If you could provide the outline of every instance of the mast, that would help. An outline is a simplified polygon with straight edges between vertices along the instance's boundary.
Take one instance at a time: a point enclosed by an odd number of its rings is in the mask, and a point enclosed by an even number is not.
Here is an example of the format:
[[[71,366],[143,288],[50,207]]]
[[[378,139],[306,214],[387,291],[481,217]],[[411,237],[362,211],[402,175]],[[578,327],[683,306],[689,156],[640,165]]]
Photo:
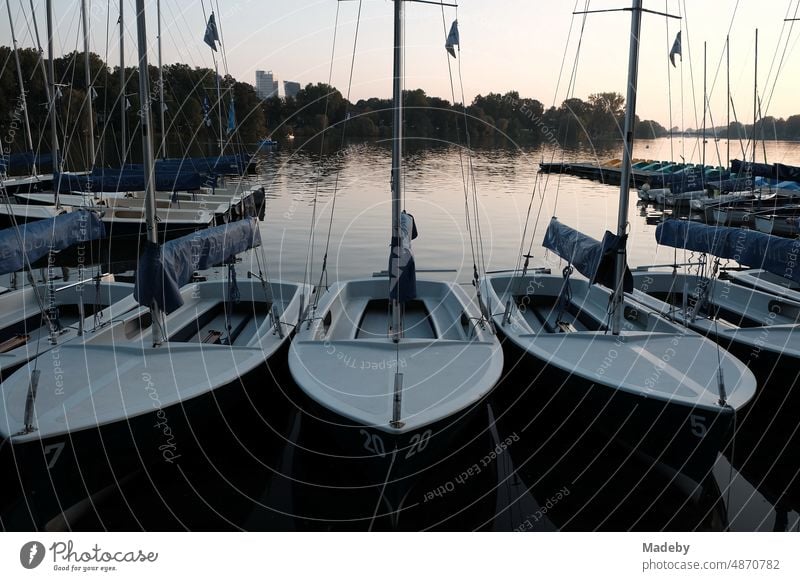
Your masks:
[[[394,51],[393,74],[393,126],[391,186],[392,200],[392,253],[396,258],[392,263],[391,277],[398,285],[400,280],[401,230],[401,203],[403,183],[402,168],[402,133],[403,114],[402,110],[403,62],[403,21],[404,15],[403,0],[394,0]],[[392,337],[394,342],[399,342],[401,331],[401,309],[399,287],[392,301]]]
[[[50,91],[47,72],[44,62],[42,46],[37,23],[35,7],[34,8],[33,0],[30,0],[31,17],[33,22],[33,27],[36,39],[36,44],[39,55],[39,59],[37,65],[41,70],[44,83],[45,94],[48,104],[50,100]]]
[[[122,146],[121,157],[121,165],[124,166],[126,158],[127,146],[127,130],[126,109],[127,105],[126,86],[125,64],[124,51],[124,0],[119,0],[119,20],[120,36],[119,40],[120,56],[120,78],[121,104],[120,108],[121,112],[121,142]]]
[[[47,0],[46,4],[47,18],[48,68],[47,66],[49,91],[49,112],[51,131],[52,167],[54,174],[58,173],[59,177],[56,181],[54,189],[54,203],[57,208],[60,208],[60,201],[59,197],[61,166],[55,109],[56,93],[54,67],[54,50],[52,0]]]
[[[633,0],[632,4],[628,75],[625,118],[624,122],[623,161],[621,168],[621,178],[617,233],[620,238],[625,237],[628,220],[628,206],[631,170],[631,162],[633,143],[633,129],[635,118],[638,74],[639,46],[639,39],[641,27],[642,0]],[[624,276],[626,264],[626,251],[623,245],[617,252],[615,269],[617,280],[612,298],[613,304],[612,333],[617,336],[620,332],[623,313],[622,304],[624,296]]]
[[[219,148],[219,156],[221,157],[224,153],[223,123],[223,106],[221,96],[220,77],[218,71],[218,61],[214,58],[215,70],[218,110],[218,120],[219,142],[218,144]]]
[[[84,53],[85,75],[89,124],[89,153],[90,169],[94,169],[95,159],[94,124],[93,119],[93,94],[92,79],[90,67],[89,36],[89,23],[87,11],[87,0],[82,0],[81,4],[82,18],[82,22],[84,37]]]
[[[158,50],[159,92],[160,114],[161,144],[161,157],[165,159],[167,157],[166,144],[166,132],[164,104],[164,84],[162,66],[162,43],[161,20],[161,0],[157,0],[157,32]]]
[[[753,171],[755,167],[756,159],[757,131],[756,129],[757,119],[758,95],[758,28],[755,31],[755,45],[754,68],[753,118],[753,151],[752,155]]]
[[[145,184],[145,212],[147,232],[147,240],[150,245],[158,245],[158,234],[155,209],[155,197],[154,166],[152,136],[150,130],[150,86],[147,52],[147,39],[144,0],[136,0],[139,80],[139,96],[141,105],[140,120],[142,135]],[[160,322],[161,318],[159,306],[154,300],[150,306],[154,347],[160,345],[163,339]]]
[[[726,168],[730,169],[730,117],[731,108],[730,85],[730,55],[729,34],[726,37],[726,72],[727,94],[727,119],[726,142],[727,140]]]
[[[12,15],[10,7],[10,0],[6,0],[6,5],[8,13],[13,49],[17,71],[18,80],[20,91],[20,96],[25,127],[26,143],[28,150],[30,150],[33,156],[32,161],[32,175],[37,175],[36,160],[36,152],[34,151],[28,113],[26,97],[26,91],[24,87],[24,79],[20,62]]]
[[[703,103],[702,148],[702,155],[701,164],[703,168],[703,177],[705,174],[706,152],[706,126],[707,104],[707,44],[704,40],[704,55],[703,78]]]

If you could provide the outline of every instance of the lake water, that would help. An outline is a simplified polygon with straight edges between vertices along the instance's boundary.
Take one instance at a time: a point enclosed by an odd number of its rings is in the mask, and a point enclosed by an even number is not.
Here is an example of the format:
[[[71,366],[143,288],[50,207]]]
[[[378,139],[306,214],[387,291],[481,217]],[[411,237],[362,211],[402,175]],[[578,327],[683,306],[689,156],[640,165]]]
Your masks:
[[[555,265],[540,244],[551,216],[599,240],[606,229],[616,230],[619,188],[571,177],[537,175],[540,160],[603,161],[620,157],[620,143],[577,146],[565,150],[549,148],[477,148],[469,155],[454,146],[426,146],[412,143],[413,148],[405,159],[405,209],[414,215],[420,235],[413,244],[418,269],[455,269],[451,280],[470,282],[473,262],[468,231],[465,225],[465,196],[461,170],[471,163],[479,207],[481,240],[488,270],[513,267],[517,260],[529,206],[533,199],[525,245],[526,252],[532,241],[535,265]],[[281,278],[303,280],[314,196],[317,196],[315,271],[319,272],[336,190],[328,263],[330,281],[369,275],[387,267],[391,209],[389,181],[391,154],[389,143],[359,143],[320,157],[318,144],[271,153],[263,165],[270,198],[263,230],[268,252]],[[646,224],[632,191],[629,208],[629,262],[633,265],[652,264],[672,261],[672,250],[658,249],[654,239],[655,226]],[[700,161],[696,140],[687,137],[637,141],[633,152],[636,158],[665,160],[680,156],[683,147],[687,161]],[[800,143],[766,142],[768,160],[800,165]],[[706,158],[710,165],[713,150],[719,149],[724,158],[726,142],[708,140]],[[731,156],[742,158],[739,142],[731,143]]]
[[[419,484],[420,494],[443,485],[446,492],[436,503],[407,510],[397,523],[377,514],[378,487],[357,490],[335,485],[348,470],[344,464],[320,462],[306,455],[297,443],[302,436],[301,404],[286,368],[278,365],[274,383],[263,387],[273,392],[263,425],[232,418],[241,433],[237,444],[181,468],[180,473],[156,469],[132,475],[85,514],[76,528],[171,530],[175,529],[348,530],[386,529],[505,530],[799,530],[797,406],[762,414],[768,428],[749,431],[719,458],[713,477],[698,488],[675,475],[644,463],[615,442],[587,432],[582,427],[546,417],[534,425],[527,421],[533,410],[509,407],[514,393],[531,383],[523,370],[508,378],[485,410],[486,441],[476,444],[478,455],[511,435],[520,438],[466,486],[446,486],[475,460],[470,457],[456,459]],[[431,276],[469,284],[474,263],[466,224],[462,167],[472,165],[479,209],[482,245],[488,270],[515,266],[529,210],[531,218],[523,250],[532,243],[535,265],[559,266],[540,246],[550,216],[598,238],[617,221],[618,188],[575,178],[537,175],[539,161],[553,159],[552,149],[478,148],[470,154],[453,146],[411,145],[405,159],[406,209],[416,217],[420,236],[413,242],[417,268],[434,270]],[[329,222],[332,226],[328,254],[328,281],[367,276],[387,267],[390,231],[389,143],[354,144],[319,156],[319,144],[272,152],[260,163],[268,190],[267,217],[261,228],[272,277],[303,281],[314,199],[317,195],[313,282],[318,280]],[[646,224],[634,194],[630,202],[629,262],[633,265],[672,262],[673,251],[656,248],[653,226]],[[696,139],[637,141],[634,157],[670,160],[671,155],[699,160]],[[556,152],[555,160],[603,160],[619,157],[619,143],[601,146],[583,146]],[[800,144],[775,142],[765,144],[768,160],[800,165]],[[708,158],[725,142],[709,142]]]

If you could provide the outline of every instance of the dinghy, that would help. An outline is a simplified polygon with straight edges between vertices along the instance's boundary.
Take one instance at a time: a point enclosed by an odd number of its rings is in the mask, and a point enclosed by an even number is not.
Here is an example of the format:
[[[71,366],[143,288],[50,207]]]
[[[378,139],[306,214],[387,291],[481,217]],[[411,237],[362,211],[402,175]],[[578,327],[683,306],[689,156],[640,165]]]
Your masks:
[[[132,297],[133,285],[114,282],[98,275],[85,280],[56,282],[51,280],[42,285],[30,284],[0,295],[0,381],[23,364],[36,357],[111,322],[117,314],[133,309],[137,305]],[[103,225],[96,214],[85,210],[62,214],[49,220],[41,220],[0,232],[0,275],[29,269],[36,261],[68,247],[87,243],[105,237]]]
[[[623,291],[631,289],[631,278],[625,259],[627,217],[641,13],[641,0],[633,0],[623,154],[617,233],[606,232],[601,243],[561,223],[554,217],[550,222],[542,244],[568,263],[561,275],[529,267],[530,255],[513,271],[490,274],[481,279],[483,305],[516,358],[517,364],[529,369],[534,383],[564,405],[567,414],[579,413],[590,426],[599,426],[645,456],[680,471],[698,481],[706,477],[728,439],[735,413],[753,397],[756,387],[754,375],[739,361],[708,339],[662,317],[658,311],[632,301]],[[586,278],[572,277],[575,269]]]
[[[202,437],[221,437],[232,429],[225,411],[250,404],[250,389],[263,389],[268,361],[285,345],[299,318],[304,291],[302,284],[269,281],[260,270],[245,281],[237,281],[234,263],[236,255],[261,244],[257,220],[253,218],[204,230],[160,246],[156,234],[149,108],[144,107],[141,118],[147,181],[148,243],[138,265],[134,295],[139,306],[115,318],[112,323],[60,347],[57,373],[50,353],[32,360],[0,384],[0,464],[11,478],[4,485],[18,484],[24,496],[20,502],[31,508],[38,527],[45,524],[49,518],[143,465],[174,466],[185,454],[201,445]],[[149,94],[144,0],[137,0],[140,88],[143,103]],[[228,264],[228,280],[195,281],[195,273],[218,264]]]
[[[289,367],[294,380],[311,403],[307,414],[313,418],[313,447],[317,452],[364,460],[361,476],[374,485],[386,484],[382,498],[392,512],[398,511],[415,478],[471,437],[472,414],[493,389],[502,372],[503,354],[493,329],[460,286],[446,282],[416,280],[410,240],[417,235],[413,217],[402,209],[402,56],[403,0],[395,0],[394,105],[392,164],[392,222],[386,234],[392,240],[388,276],[338,282],[328,288],[302,321],[289,351]]]
[[[733,353],[755,371],[762,383],[766,383],[783,363],[782,370],[796,370],[800,364],[800,301],[754,288],[749,288],[718,277],[719,259],[731,259],[743,264],[758,267],[796,283],[800,282],[800,271],[790,265],[799,248],[795,241],[744,229],[711,226],[680,220],[668,220],[656,228],[656,240],[663,245],[718,257],[706,265],[705,261],[688,267],[671,269],[642,267],[633,274],[635,290],[633,298],[677,322],[713,339]]]

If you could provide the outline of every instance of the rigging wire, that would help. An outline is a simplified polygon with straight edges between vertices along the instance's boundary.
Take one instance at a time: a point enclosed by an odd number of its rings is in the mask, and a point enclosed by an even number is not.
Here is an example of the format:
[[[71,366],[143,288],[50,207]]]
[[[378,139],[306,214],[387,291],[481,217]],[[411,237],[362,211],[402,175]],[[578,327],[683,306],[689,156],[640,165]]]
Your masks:
[[[578,67],[587,19],[587,13],[590,7],[590,0],[585,0],[579,35],[566,92],[566,97],[565,101],[574,96]],[[544,179],[544,185],[540,194],[540,202],[534,223],[528,248],[527,255],[531,255],[538,227],[544,207],[544,193],[548,187],[550,179],[549,172]],[[561,180],[561,172],[559,172],[556,182],[556,192],[553,209],[554,216],[557,209]],[[562,68],[565,63],[565,57],[569,49],[569,35],[564,50],[564,58],[562,58]],[[557,150],[554,146],[551,156],[551,164],[555,159]],[[568,118],[564,138],[567,139],[570,121]],[[565,160],[565,150],[561,147],[561,162]],[[570,26],[570,36],[575,15],[573,13]],[[553,108],[557,98],[554,94]],[[522,260],[521,252],[518,261]],[[576,115],[571,111],[576,118],[580,122]],[[577,9],[577,0],[575,6]]]
[[[461,66],[461,47],[459,43],[458,57],[458,73],[462,104],[465,118],[465,133],[467,150],[468,175],[472,189],[472,194],[473,214],[475,223],[476,247],[478,258],[477,270],[474,266],[473,271],[474,284],[480,297],[479,278],[479,273],[486,273],[486,265],[485,252],[480,215],[480,211],[471,146],[471,142],[467,125],[467,119],[465,103],[465,96]]]
[[[683,57],[681,54],[680,81],[680,120],[681,125],[680,127],[682,136],[680,141],[681,145],[681,160],[685,165],[686,159],[686,149],[685,151],[686,141],[684,133],[686,127],[685,122],[685,118],[684,77]],[[681,5],[680,0],[676,0],[677,15],[679,16],[678,25],[679,32],[683,37],[683,15],[681,11]]]
[[[351,93],[360,25],[362,6],[362,1],[359,0],[354,36],[348,83],[345,99],[346,108],[344,121],[342,125],[342,133],[340,143],[340,148],[344,148],[345,144],[347,123],[349,119],[350,112],[347,108],[350,102]],[[326,290],[328,286],[327,271],[327,264],[332,231],[332,226],[336,205],[338,189],[341,172],[341,165],[336,170],[332,195],[331,200],[331,207],[322,266],[318,283],[316,288],[322,288],[323,278]],[[317,306],[320,293],[315,293],[314,304],[315,309]]]
[[[534,176],[534,182],[532,187],[519,247],[517,258],[513,274],[521,270],[526,271],[531,255],[530,253],[535,235],[535,229],[541,214],[543,203],[543,191],[539,190],[541,201],[537,213],[536,221],[533,226],[534,230],[531,237],[531,244],[525,257],[525,243],[534,201],[539,183],[540,172],[536,172]],[[568,30],[567,37],[551,105],[554,109],[562,79],[568,49],[573,30],[574,22],[579,0],[575,0]],[[541,161],[544,162],[544,147],[542,147]],[[556,149],[554,146],[551,161],[554,159]],[[523,258],[525,258],[525,266],[523,266]],[[519,280],[517,284],[522,284]]]
[[[688,23],[688,13],[686,7],[686,0],[683,0],[683,13],[684,17],[681,19],[681,23],[686,22],[686,34],[682,36],[682,46],[684,37],[686,40],[686,45],[689,64],[690,81],[692,98],[692,103],[694,114],[694,123],[696,128],[699,124],[699,120],[695,95],[696,94],[695,87],[691,52],[690,33]],[[695,145],[693,153],[698,152],[701,146],[700,141],[702,140],[702,136],[697,136],[695,140]],[[685,142],[685,137],[683,141]]]
[[[789,22],[789,29],[787,33],[784,45],[771,87],[768,95],[766,104],[764,108],[765,113],[769,110],[777,83],[780,72],[784,68],[784,64],[791,37],[800,7],[800,0],[799,0]],[[783,24],[776,48],[767,76],[765,83],[765,87],[769,85],[769,80],[774,66],[777,53],[780,48],[781,38],[783,35],[783,31],[787,23],[785,19]],[[786,15],[788,17],[791,10],[791,5],[793,0],[789,0]],[[766,162],[766,151],[765,153],[765,164]],[[774,122],[773,123],[773,129],[775,129]],[[759,101],[759,109],[761,104]]]
[[[303,283],[311,285],[313,274],[315,232],[316,219],[319,196],[319,186],[321,175],[324,151],[325,137],[326,131],[323,130],[320,137],[320,147],[316,170],[316,175],[308,242],[306,262]],[[328,87],[331,86],[335,56],[336,45],[338,33],[340,5],[337,1],[331,52],[328,81]],[[324,119],[327,119],[330,97],[330,92],[325,96]],[[312,308],[318,304],[319,289],[313,289],[314,299],[313,305],[308,305]]]
[[[575,89],[577,82],[577,74],[586,24],[588,20],[588,13],[590,6],[590,0],[586,0],[584,14],[582,15],[580,33],[578,39],[574,60],[567,89],[565,102],[574,97]],[[559,171],[556,182],[556,191],[554,200],[553,213],[557,211],[560,190],[561,180],[563,173]],[[578,123],[585,130],[579,117],[567,104],[567,107],[573,115]],[[534,226],[534,230],[529,248],[529,254],[531,252],[539,216],[537,216],[537,222]],[[570,120],[568,117],[564,135],[565,141],[568,137]],[[564,162],[566,153],[565,149],[561,147],[561,161]],[[549,182],[549,173],[545,179],[545,190]],[[553,154],[553,160],[555,157],[555,148]],[[542,195],[542,206],[544,202],[544,198]]]
[[[475,249],[474,236],[470,214],[468,189],[469,185],[468,170],[465,170],[462,147],[457,147],[462,183],[464,194],[465,224],[470,243],[470,248],[474,266],[477,262]],[[448,75],[452,100],[454,105],[456,101],[455,86],[453,78],[452,66],[449,54],[445,51],[445,56],[448,68]],[[463,97],[463,88],[461,104],[464,122],[465,142],[468,140],[469,131],[467,123],[467,117],[466,108]],[[444,37],[447,38],[448,32],[444,7],[442,2],[441,11]],[[458,121],[456,127],[457,136],[460,138],[460,131]],[[459,46],[459,58],[460,56],[460,43]]]
[[[669,134],[670,160],[674,162],[673,135],[672,129],[673,125],[672,99],[671,66],[670,59],[666,59],[665,65],[667,69],[668,93]],[[666,29],[666,34],[667,50],[671,52],[671,47],[670,22],[670,18],[665,16],[664,20]],[[669,0],[665,0],[665,14],[669,13]]]

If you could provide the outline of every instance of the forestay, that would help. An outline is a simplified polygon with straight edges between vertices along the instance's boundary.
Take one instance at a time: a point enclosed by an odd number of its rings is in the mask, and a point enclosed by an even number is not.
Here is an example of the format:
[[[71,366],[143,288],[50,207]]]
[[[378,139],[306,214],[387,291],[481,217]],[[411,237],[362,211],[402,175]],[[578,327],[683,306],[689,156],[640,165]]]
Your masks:
[[[626,237],[621,238],[606,230],[601,242],[559,222],[556,218],[552,218],[548,226],[543,242],[544,247],[554,252],[560,257],[568,262],[582,274],[588,278],[592,284],[600,284],[608,288],[614,288],[616,284],[615,269],[614,264],[617,251],[623,248],[626,242]],[[633,288],[633,280],[631,274],[626,264],[624,279],[624,292],[630,292]]]
[[[61,251],[73,245],[106,237],[105,226],[96,213],[86,210],[75,210],[75,211],[58,215],[53,218],[33,221],[0,231],[0,275],[22,270],[27,262],[32,263],[45,256],[51,251]]]
[[[659,244],[699,252],[707,253],[721,258],[734,260],[741,264],[762,269],[796,282],[800,282],[800,270],[797,263],[800,246],[800,241],[778,237],[756,231],[730,227],[708,226],[704,224],[680,220],[667,220],[656,227],[656,239]]]
[[[180,288],[190,282],[195,271],[205,269],[228,262],[239,253],[260,245],[261,241],[257,218],[249,218],[196,232],[168,242],[163,245],[147,244],[138,264],[134,293],[134,297],[142,306],[150,306],[154,300],[167,315],[178,308],[183,304]]]

